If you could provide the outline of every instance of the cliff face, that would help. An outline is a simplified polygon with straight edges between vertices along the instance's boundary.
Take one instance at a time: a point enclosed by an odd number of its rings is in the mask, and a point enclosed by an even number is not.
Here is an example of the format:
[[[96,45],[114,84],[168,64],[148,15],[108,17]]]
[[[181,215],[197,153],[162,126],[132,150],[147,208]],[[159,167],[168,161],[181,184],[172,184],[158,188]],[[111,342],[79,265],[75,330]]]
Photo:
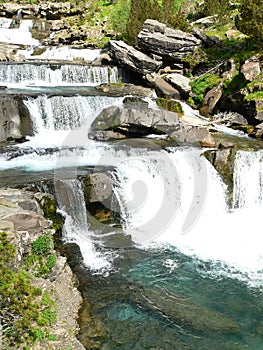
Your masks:
[[[43,334],[47,333],[53,336],[52,338],[39,341],[34,344],[30,344],[30,349],[60,349],[70,347],[77,350],[85,349],[76,338],[78,331],[77,316],[78,318],[78,311],[82,302],[82,298],[77,288],[77,283],[76,279],[67,263],[66,258],[61,256],[54,248],[52,241],[52,237],[55,232],[52,221],[45,218],[41,206],[47,198],[52,201],[51,195],[38,194],[34,194],[30,192],[16,189],[6,189],[0,188],[0,231],[7,232],[9,241],[13,244],[16,250],[15,258],[12,262],[12,268],[15,272],[18,268],[27,269],[31,276],[31,285],[41,290],[40,296],[36,300],[39,304],[41,297],[48,294],[52,301],[54,320],[44,327],[40,326],[40,331],[43,327]],[[46,263],[46,259],[43,248],[43,237],[49,237],[50,241],[50,245],[47,258],[52,257],[55,262],[52,267],[45,270],[36,270],[36,266],[39,261]],[[39,256],[35,248],[42,249],[42,255],[41,260],[38,260]],[[3,331],[4,345],[8,342],[8,338]],[[30,259],[34,259],[34,264],[29,264]],[[5,323],[2,321],[3,330],[5,329]],[[16,349],[20,348],[18,343]],[[44,308],[43,313],[47,310]]]

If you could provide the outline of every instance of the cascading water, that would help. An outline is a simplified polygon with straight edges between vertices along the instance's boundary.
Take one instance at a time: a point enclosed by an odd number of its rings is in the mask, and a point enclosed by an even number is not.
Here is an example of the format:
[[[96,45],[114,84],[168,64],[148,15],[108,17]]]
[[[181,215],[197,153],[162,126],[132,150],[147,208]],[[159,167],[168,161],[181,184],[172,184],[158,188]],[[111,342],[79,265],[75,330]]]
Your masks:
[[[8,27],[8,23],[0,27],[0,42],[20,45],[33,46],[37,46],[39,45],[39,41],[33,38],[31,33],[31,29],[33,25],[33,21],[31,20],[21,20],[19,28],[10,28],[11,22],[9,26]]]
[[[70,85],[75,84],[93,86],[105,83],[116,83],[118,80],[118,70],[116,67],[98,66],[79,65],[71,64],[59,65],[37,64],[31,64],[27,63],[21,64],[9,63],[11,64],[0,64],[0,84],[10,85],[19,84],[23,86],[28,84],[39,85]]]
[[[56,196],[61,211],[65,218],[65,222],[63,228],[62,238],[64,243],[75,243],[79,246],[83,259],[84,264],[92,269],[101,269],[105,270],[109,265],[109,262],[98,253],[95,250],[90,238],[89,228],[85,203],[84,195],[81,183],[78,179],[62,179],[55,182]]]
[[[236,156],[235,161],[234,179],[233,180],[234,184],[233,201],[233,207],[241,209],[250,209],[255,210],[255,208],[262,208],[263,202],[263,151],[252,152],[246,151],[239,151]]]

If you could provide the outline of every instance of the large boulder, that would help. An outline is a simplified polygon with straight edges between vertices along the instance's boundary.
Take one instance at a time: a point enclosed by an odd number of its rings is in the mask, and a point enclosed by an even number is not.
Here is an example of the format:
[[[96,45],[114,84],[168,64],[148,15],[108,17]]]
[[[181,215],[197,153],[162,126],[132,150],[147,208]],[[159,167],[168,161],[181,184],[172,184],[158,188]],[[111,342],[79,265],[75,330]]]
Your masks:
[[[9,140],[21,140],[24,136],[33,134],[33,127],[32,122],[30,118],[30,115],[26,107],[20,100],[15,98],[11,96],[0,96],[0,143]]]
[[[165,134],[174,130],[174,129],[180,122],[179,118],[177,113],[164,110],[152,109],[148,108],[148,109],[122,108],[116,106],[112,106],[103,110],[97,117],[92,124],[90,129],[94,136],[95,131],[112,130],[134,137],[143,136],[154,133]]]
[[[260,62],[256,61],[251,61],[249,62],[245,62],[247,63],[243,64],[241,68],[241,72],[244,76],[246,80],[247,81],[251,82],[261,73]]]
[[[131,46],[128,45],[122,41],[111,40],[109,43],[110,47],[110,55],[114,61],[120,65],[129,69],[135,71],[144,75],[145,74],[150,73],[159,69],[162,65],[162,61],[153,59],[152,58]]]
[[[171,73],[166,76],[165,79],[178,90],[183,97],[185,97],[189,96],[190,91],[191,93],[190,79],[180,74],[176,73]]]
[[[196,48],[201,47],[201,41],[191,34],[182,31],[177,29],[172,29],[161,23],[155,20],[148,19],[144,23],[142,31],[138,35],[138,44],[141,49],[147,53],[156,55],[160,56],[165,60],[175,62],[181,61],[181,59],[194,52]]]

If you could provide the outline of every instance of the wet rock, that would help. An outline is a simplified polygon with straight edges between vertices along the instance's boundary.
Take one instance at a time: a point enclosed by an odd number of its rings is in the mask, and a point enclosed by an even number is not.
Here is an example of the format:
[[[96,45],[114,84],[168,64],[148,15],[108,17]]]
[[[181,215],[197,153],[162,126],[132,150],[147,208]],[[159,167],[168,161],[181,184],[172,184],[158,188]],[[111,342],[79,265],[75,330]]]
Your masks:
[[[90,202],[98,202],[96,201],[102,202],[106,199],[110,198],[112,194],[112,186],[110,178],[105,174],[103,173],[95,173],[88,176],[88,183],[87,181],[86,186],[87,200]]]
[[[162,61],[157,60],[153,59],[144,53],[138,50],[133,47],[128,45],[122,41],[116,41],[112,40],[109,42],[110,50],[110,55],[114,61],[118,64],[131,70],[143,74],[143,75],[157,70],[161,67]]]
[[[201,46],[201,41],[191,34],[178,30],[172,29],[166,26],[166,25],[155,20],[148,19],[144,22],[142,31],[138,35],[138,45],[144,52],[160,56],[165,60],[170,61],[181,62],[181,59],[189,54],[193,53],[195,49]]]
[[[143,87],[138,85],[121,83],[115,83],[117,84],[112,83],[114,84],[102,84],[96,87],[96,90],[100,91],[107,94],[107,95],[118,96],[123,96],[130,95],[137,96],[152,97],[153,93],[151,89]]]
[[[88,135],[89,139],[96,141],[108,141],[125,139],[128,137],[124,135],[124,134],[110,130],[106,130],[102,131],[98,131],[90,132]]]
[[[146,135],[154,133],[166,133],[173,130],[176,125],[180,122],[177,114],[176,113],[163,110],[149,109],[145,109],[141,110],[129,108],[124,108],[122,109],[116,106],[112,106],[105,109],[99,114],[92,124],[90,129],[93,133],[95,131],[108,130],[112,130],[117,131],[123,133],[130,133],[134,135]]]
[[[261,71],[260,66],[260,62],[255,62],[251,61],[253,62],[247,62],[241,66],[241,72],[244,76],[246,80],[251,82],[259,75]]]
[[[175,128],[175,130],[171,133],[169,135],[169,140],[171,141],[175,141],[180,143],[197,144],[204,147],[215,147],[216,144],[214,139],[211,134],[207,129],[208,128],[200,127],[194,127],[186,124],[182,124]]]

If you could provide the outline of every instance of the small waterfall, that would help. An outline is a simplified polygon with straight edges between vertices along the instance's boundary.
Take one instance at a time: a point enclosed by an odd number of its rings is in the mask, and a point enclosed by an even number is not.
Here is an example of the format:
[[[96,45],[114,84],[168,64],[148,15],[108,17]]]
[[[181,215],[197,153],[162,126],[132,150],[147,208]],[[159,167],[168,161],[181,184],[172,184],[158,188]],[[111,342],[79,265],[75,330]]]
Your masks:
[[[12,19],[6,18],[0,18],[0,28],[4,28],[9,29],[11,25],[12,21]]]
[[[246,209],[252,208],[263,206],[263,151],[250,152],[248,151],[239,151],[236,156],[235,160],[235,164],[233,182],[233,208]]]
[[[81,183],[78,179],[64,179],[55,182],[56,198],[60,209],[65,218],[65,222],[63,226],[62,238],[65,243],[74,243],[79,246],[83,259],[84,264],[95,270],[107,269],[109,262],[98,253],[95,249],[91,241],[88,222],[84,195]]]
[[[72,130],[80,128],[85,123],[86,132],[88,132],[89,126],[98,112],[107,106],[122,102],[122,98],[118,98],[103,96],[74,96],[70,97],[58,96],[49,97],[45,95],[35,98],[30,98],[24,101],[25,104],[29,110],[34,124],[36,133],[42,133],[48,130]]]
[[[51,47],[47,48],[43,53],[39,55],[35,55],[33,50],[19,50],[18,55],[23,53],[26,59],[33,60],[41,60],[50,61],[54,60],[65,61],[74,61],[79,60],[87,62],[91,62],[95,60],[100,54],[102,50],[90,49],[75,49],[68,46],[61,47]]]
[[[49,84],[58,85],[74,84],[97,85],[104,83],[116,83],[118,80],[118,71],[117,67],[98,66],[78,65],[70,64],[60,65],[38,64],[27,64],[29,63],[21,64],[14,63],[10,64],[0,64],[0,83],[3,84],[20,83],[24,85],[28,84],[41,85],[45,85]]]
[[[20,45],[31,46],[37,46],[39,45],[39,41],[33,38],[31,33],[30,31],[34,22],[31,20],[21,20],[19,28],[11,28],[7,24],[2,27],[0,27],[0,42]]]

